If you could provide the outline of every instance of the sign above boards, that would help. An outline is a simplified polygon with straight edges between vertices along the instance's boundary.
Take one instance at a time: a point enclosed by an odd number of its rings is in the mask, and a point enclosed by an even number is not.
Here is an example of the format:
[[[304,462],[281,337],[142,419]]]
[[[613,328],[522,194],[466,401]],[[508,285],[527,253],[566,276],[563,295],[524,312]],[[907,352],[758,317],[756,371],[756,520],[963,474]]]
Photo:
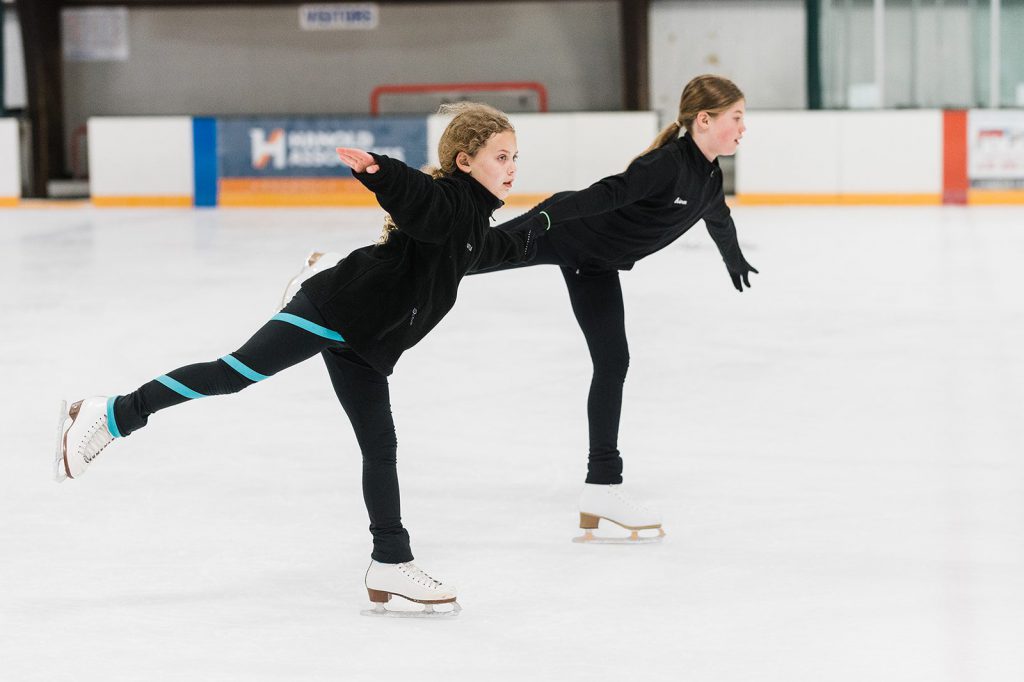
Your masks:
[[[323,30],[369,30],[376,29],[379,23],[379,8],[377,3],[331,3],[327,4],[304,4],[299,6],[299,22],[302,30],[316,31]]]
[[[72,62],[128,61],[129,55],[128,21],[129,16],[127,7],[90,7],[88,8],[66,8],[61,10],[61,34],[64,60]]]

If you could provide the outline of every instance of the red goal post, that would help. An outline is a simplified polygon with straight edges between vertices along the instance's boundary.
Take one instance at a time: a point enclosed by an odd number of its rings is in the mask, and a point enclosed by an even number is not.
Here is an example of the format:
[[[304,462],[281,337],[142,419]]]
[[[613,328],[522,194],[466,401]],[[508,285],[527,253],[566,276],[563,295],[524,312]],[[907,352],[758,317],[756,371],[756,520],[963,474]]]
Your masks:
[[[409,97],[414,96],[424,96],[430,101],[430,105],[421,105],[421,109],[426,108],[431,111],[404,111],[400,113],[432,113],[441,103],[460,101],[470,98],[470,93],[493,93],[498,101],[492,103],[504,111],[529,111],[548,112],[548,92],[542,83],[530,81],[507,81],[505,82],[479,82],[416,84],[386,84],[375,87],[370,95],[370,110],[373,117],[381,114],[381,98],[389,96]]]

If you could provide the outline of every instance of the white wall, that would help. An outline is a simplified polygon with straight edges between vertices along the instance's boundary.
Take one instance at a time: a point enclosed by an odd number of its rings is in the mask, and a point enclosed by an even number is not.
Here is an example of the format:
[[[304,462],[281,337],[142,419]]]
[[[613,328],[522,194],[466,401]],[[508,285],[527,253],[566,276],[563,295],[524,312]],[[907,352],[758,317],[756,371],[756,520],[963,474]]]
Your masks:
[[[605,176],[623,171],[632,159],[645,150],[659,131],[655,112],[623,112],[617,113],[521,114],[509,116],[516,131],[519,154],[518,172],[512,199],[518,194],[549,194],[557,191],[580,189]],[[437,144],[450,117],[435,115],[428,118],[428,146],[430,163],[437,164]]]
[[[9,203],[18,199],[21,195],[20,158],[18,121],[14,119],[0,119],[0,202]]]
[[[90,118],[88,125],[90,193],[94,201],[101,203],[106,199],[145,198],[168,199],[172,203],[191,202],[194,186],[192,118],[185,116],[173,117],[122,117]]]
[[[654,0],[650,13],[651,108],[659,111],[662,124],[676,118],[682,88],[692,77],[706,73],[716,73],[732,79],[746,93],[748,109],[806,109],[806,16],[802,0]]]
[[[130,7],[128,26],[128,61],[64,62],[64,94],[67,136],[92,116],[233,115],[339,115],[368,113],[372,89],[381,84],[498,81],[540,81],[548,88],[550,111],[606,111],[621,108],[622,75],[617,3],[606,0],[524,3],[489,1],[445,4],[380,3],[380,24],[373,30],[301,31],[297,5],[276,6]],[[422,113],[436,110],[436,102]]]
[[[736,194],[742,199],[743,195],[836,195],[852,197],[858,195],[942,195],[943,146],[942,112],[937,110],[916,111],[830,111],[780,112],[754,111],[747,114],[747,130],[736,156]]]

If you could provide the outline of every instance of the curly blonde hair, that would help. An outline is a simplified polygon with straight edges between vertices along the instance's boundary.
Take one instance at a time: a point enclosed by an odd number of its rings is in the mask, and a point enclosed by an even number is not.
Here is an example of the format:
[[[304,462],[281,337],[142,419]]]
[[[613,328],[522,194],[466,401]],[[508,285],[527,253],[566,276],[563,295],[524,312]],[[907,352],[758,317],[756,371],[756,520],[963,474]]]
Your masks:
[[[453,116],[443,133],[438,144],[438,156],[440,167],[427,167],[422,170],[436,179],[454,174],[457,169],[456,160],[461,151],[472,157],[484,146],[491,137],[502,132],[514,130],[506,114],[495,108],[482,103],[470,102],[458,102],[441,105],[437,114]],[[388,215],[377,243],[382,245],[397,227],[393,219]]]

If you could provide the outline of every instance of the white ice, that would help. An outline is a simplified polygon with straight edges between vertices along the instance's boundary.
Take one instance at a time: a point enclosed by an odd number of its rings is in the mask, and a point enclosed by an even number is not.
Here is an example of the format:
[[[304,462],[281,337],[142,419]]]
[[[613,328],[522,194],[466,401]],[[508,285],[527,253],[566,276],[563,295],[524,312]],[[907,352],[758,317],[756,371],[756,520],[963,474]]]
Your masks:
[[[403,356],[392,379],[405,518],[419,566],[460,587],[461,616],[434,621],[361,617],[368,603],[362,580],[370,549],[356,442],[317,358],[234,396],[197,401],[155,415],[146,429],[111,446],[82,479],[57,485],[50,472],[59,400],[126,392],[172,368],[230,353],[272,314],[283,287],[311,246],[347,251],[375,239],[381,214],[368,210],[110,210],[30,207],[0,212],[0,427],[0,681],[665,680],[724,682],[1019,682],[1024,679],[1024,315],[1024,211],[1020,208],[737,208],[734,213],[748,260],[761,270],[750,291],[738,294],[702,225],[623,276],[631,354],[621,435],[627,485],[635,496],[662,510],[668,535],[661,546],[582,546],[569,541],[577,532],[576,498],[585,472],[588,354],[555,267],[468,278],[454,312],[423,343]]]

